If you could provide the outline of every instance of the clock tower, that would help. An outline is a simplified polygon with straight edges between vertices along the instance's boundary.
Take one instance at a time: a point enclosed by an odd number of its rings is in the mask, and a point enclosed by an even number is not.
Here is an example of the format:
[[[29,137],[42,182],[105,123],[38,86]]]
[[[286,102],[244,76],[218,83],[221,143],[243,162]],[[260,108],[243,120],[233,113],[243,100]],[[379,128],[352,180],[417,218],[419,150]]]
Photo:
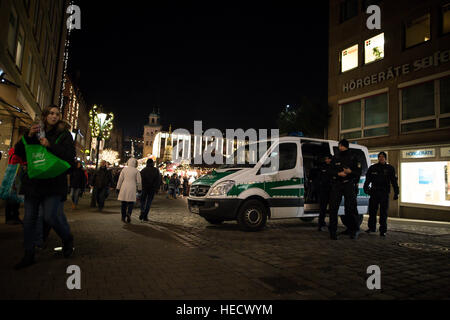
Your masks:
[[[153,111],[149,116],[149,122],[148,124],[144,126],[144,148],[143,157],[147,157],[153,154],[153,147],[155,140],[156,135],[160,132],[161,132],[162,127],[160,122],[160,118],[159,109],[156,113],[154,109]]]

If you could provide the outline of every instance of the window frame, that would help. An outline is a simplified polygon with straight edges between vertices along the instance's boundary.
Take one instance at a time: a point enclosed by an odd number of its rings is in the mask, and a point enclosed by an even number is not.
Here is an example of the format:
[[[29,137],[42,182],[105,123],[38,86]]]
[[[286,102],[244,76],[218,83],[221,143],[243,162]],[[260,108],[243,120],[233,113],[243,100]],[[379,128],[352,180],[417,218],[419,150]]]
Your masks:
[[[340,24],[344,23],[358,16],[359,14],[359,0],[341,0],[339,4],[339,20]],[[355,12],[356,14],[352,16],[345,19],[344,20],[343,13],[343,4],[349,1],[354,1],[356,4],[356,8]]]
[[[414,48],[429,43],[431,43],[433,39],[432,28],[432,11],[429,7],[427,9],[409,17],[403,21],[403,33],[403,39],[402,43],[403,51]],[[430,25],[429,30],[430,38],[429,40],[420,42],[410,46],[406,46],[407,34],[407,23],[412,20],[418,19],[424,16],[429,15]]]
[[[383,57],[379,59],[374,60],[370,62],[366,62],[366,41],[368,41],[380,35],[384,35],[383,36],[385,42],[385,33],[384,31],[368,39],[364,40],[363,60],[363,65],[368,65],[384,60],[385,56],[385,44],[384,42],[383,49]]]
[[[339,108],[339,138],[344,134],[356,132],[361,132],[361,137],[357,138],[348,138],[348,140],[354,141],[364,139],[369,139],[389,136],[390,110],[389,89],[385,88],[387,89],[382,89],[376,92],[369,93],[359,97],[355,97],[351,100],[338,102]],[[379,95],[387,95],[387,122],[382,124],[375,125],[365,126],[365,110],[366,100]],[[361,125],[360,127],[342,130],[342,113],[343,105],[353,102],[360,101],[361,113]],[[364,133],[366,130],[377,129],[380,128],[388,128],[388,134],[366,137]]]
[[[359,43],[356,43],[339,51],[339,68],[340,74],[343,74],[359,68],[360,64],[360,58]],[[357,64],[356,66],[352,68],[345,71],[344,72],[342,66],[343,58],[343,51],[347,50],[354,47],[357,46],[357,60],[358,58]]]
[[[415,133],[425,132],[448,129],[448,127],[442,128],[440,126],[440,120],[450,118],[450,113],[440,114],[441,106],[440,81],[443,79],[450,78],[450,72],[446,72],[446,73],[438,75],[438,77],[431,79],[421,79],[424,80],[419,82],[413,81],[413,83],[399,86],[399,127],[400,135]],[[434,109],[435,113],[434,115],[406,120],[403,120],[403,91],[405,88],[409,88],[422,85],[429,82],[433,82],[434,90]],[[417,123],[428,121],[432,120],[436,121],[435,122],[435,127],[431,128],[409,131],[403,131],[402,126],[406,124]]]
[[[439,31],[441,36],[445,36],[450,34],[450,29],[446,32],[444,32],[444,8],[447,7],[449,8],[447,9],[450,15],[450,1],[446,3],[442,3],[440,7],[440,26]]]
[[[17,41],[19,29],[19,18],[16,10],[13,5],[8,16],[8,22],[7,43],[7,51],[12,59],[13,59],[15,65],[15,61],[17,46]],[[11,27],[10,23],[11,15],[15,16],[15,28],[13,38],[14,36],[13,47],[12,49],[10,46],[10,37]]]

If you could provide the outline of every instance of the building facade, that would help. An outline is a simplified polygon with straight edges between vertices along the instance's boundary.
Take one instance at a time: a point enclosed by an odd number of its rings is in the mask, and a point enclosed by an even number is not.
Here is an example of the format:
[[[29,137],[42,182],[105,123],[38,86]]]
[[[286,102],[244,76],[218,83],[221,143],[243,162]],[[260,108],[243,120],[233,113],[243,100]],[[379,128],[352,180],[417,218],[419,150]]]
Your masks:
[[[144,126],[144,134],[143,138],[144,142],[143,151],[143,155],[144,157],[148,157],[152,155],[153,151],[154,142],[157,135],[161,132],[162,128],[162,126],[160,122],[160,116],[159,112],[154,111],[150,114],[149,118],[149,122],[148,124]]]
[[[73,82],[67,74],[65,77],[65,86],[63,92],[63,97],[62,116],[65,121],[70,124],[73,137],[75,142],[77,158],[82,161],[86,161],[89,153],[91,142],[91,131],[89,125],[89,114],[87,105],[83,96],[78,87]]]
[[[450,0],[404,0],[390,1],[330,0],[329,49],[329,103],[332,108],[332,115],[328,131],[328,138],[335,140],[346,138],[352,142],[367,146],[375,163],[377,152],[386,151],[388,155],[388,162],[394,166],[398,174],[401,192],[399,201],[391,201],[389,215],[395,217],[450,221]],[[366,14],[366,7],[375,3],[381,10],[381,29],[368,30],[367,23],[370,14]]]
[[[68,2],[64,0],[1,0],[0,5],[0,142],[0,151],[2,155],[0,162],[0,176],[2,176],[7,164],[7,150],[16,143],[25,129],[29,128],[32,122],[45,106],[52,104],[59,105],[64,49],[67,32],[65,21],[65,10]]]

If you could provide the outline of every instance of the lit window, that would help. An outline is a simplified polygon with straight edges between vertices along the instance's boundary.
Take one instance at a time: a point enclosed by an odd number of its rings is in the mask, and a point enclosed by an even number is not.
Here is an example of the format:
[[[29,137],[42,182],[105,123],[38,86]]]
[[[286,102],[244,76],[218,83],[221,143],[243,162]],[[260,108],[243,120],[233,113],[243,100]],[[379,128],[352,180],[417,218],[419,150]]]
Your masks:
[[[437,162],[425,162],[417,162],[401,163],[401,170],[402,173],[401,178],[401,201],[404,203],[411,203],[442,206],[450,207],[450,162],[445,161]]]
[[[450,32],[450,3],[445,5],[442,8],[442,33],[445,34]]]
[[[341,56],[341,71],[344,72],[355,68],[358,67],[358,45],[355,45],[342,51]]]
[[[384,58],[384,45],[385,41],[384,38],[384,33],[381,34],[376,36],[372,38],[365,41],[365,62],[366,64],[374,61],[379,60]]]
[[[430,13],[422,16],[411,20],[406,23],[405,36],[405,47],[408,48],[421,43],[429,41],[431,39],[430,24]]]

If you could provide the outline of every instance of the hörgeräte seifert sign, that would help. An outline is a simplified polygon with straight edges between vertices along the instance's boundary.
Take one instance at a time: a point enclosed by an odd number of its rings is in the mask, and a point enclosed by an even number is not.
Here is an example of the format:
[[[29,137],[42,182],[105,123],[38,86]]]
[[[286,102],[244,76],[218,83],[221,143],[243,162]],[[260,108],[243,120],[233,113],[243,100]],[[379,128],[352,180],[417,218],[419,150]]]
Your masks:
[[[450,61],[450,49],[445,51],[439,51],[430,56],[416,60],[411,64],[405,64],[398,66],[394,67],[390,67],[386,70],[366,77],[355,80],[351,80],[343,85],[343,92],[346,93],[357,89],[391,80],[407,74],[431,67],[437,67],[442,64],[446,63]]]

